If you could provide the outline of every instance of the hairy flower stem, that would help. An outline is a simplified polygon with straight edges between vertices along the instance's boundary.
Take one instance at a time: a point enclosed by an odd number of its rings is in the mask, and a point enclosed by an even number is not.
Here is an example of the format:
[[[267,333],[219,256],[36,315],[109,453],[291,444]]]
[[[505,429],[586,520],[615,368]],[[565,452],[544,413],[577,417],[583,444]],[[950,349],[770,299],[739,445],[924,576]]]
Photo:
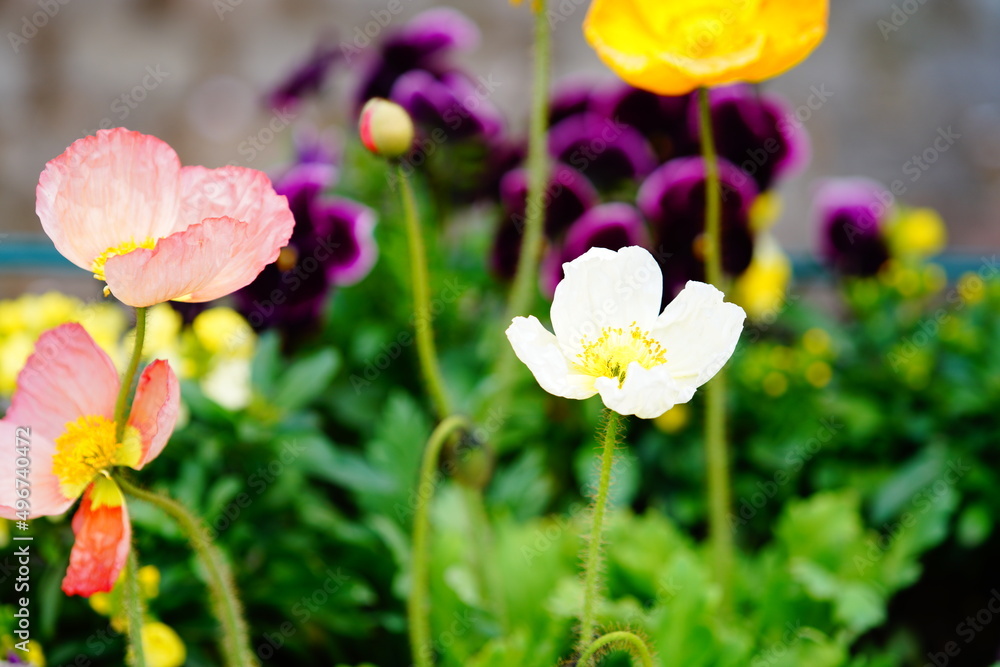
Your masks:
[[[606,410],[606,415],[603,438],[603,449],[598,487],[592,510],[592,524],[588,540],[586,561],[584,573],[584,595],[580,634],[577,649],[580,653],[584,653],[593,641],[596,624],[596,606],[601,591],[602,549],[603,526],[619,429],[623,421],[620,415],[611,410]]]
[[[546,0],[534,0],[533,9],[535,16],[534,45],[535,49],[527,163],[528,183],[525,214],[519,259],[508,301],[504,322],[508,323],[516,316],[530,313],[537,294],[538,272],[543,246],[543,225],[545,210],[545,194],[549,177],[550,165],[547,142],[547,132],[549,108],[549,84],[551,64],[551,30],[546,11]],[[496,371],[498,402],[502,409],[508,403],[517,367],[517,360],[510,346],[503,341]]]
[[[413,293],[417,350],[422,373],[427,390],[439,420],[444,419],[452,412],[444,386],[435,345],[430,299],[429,278],[425,248],[411,182],[403,166],[397,165],[398,181],[401,185],[401,196],[409,247],[411,278]]]
[[[633,658],[637,658],[644,667],[653,667],[654,663],[650,649],[646,643],[640,637],[629,631],[616,631],[601,636],[592,643],[581,655],[576,664],[580,667],[589,667],[590,661],[603,649],[619,649],[627,651]]]
[[[443,420],[432,433],[423,452],[414,516],[411,585],[407,606],[410,642],[414,666],[419,667],[431,667],[433,663],[429,609],[429,535],[430,528],[429,513],[430,503],[436,485],[435,476],[442,448],[450,438],[469,426],[468,421],[462,416],[451,416]]]
[[[118,395],[116,400],[114,416],[117,442],[121,442],[126,426],[126,415],[129,405],[129,397],[140,360],[145,336],[147,308],[139,306],[136,310],[136,324],[134,345],[132,355],[122,380]]]
[[[160,493],[140,488],[119,476],[116,480],[125,493],[135,499],[149,503],[160,509],[176,523],[188,540],[202,566],[207,579],[213,613],[221,627],[220,645],[225,667],[256,667],[260,664],[251,648],[248,630],[231,571],[220,550],[210,539],[208,526],[179,502]]]
[[[722,590],[724,607],[728,605],[733,557],[733,542],[727,519],[730,511],[731,497],[728,450],[726,439],[726,384],[724,371],[720,371],[706,386],[705,448],[707,469],[710,535],[716,579]],[[725,292],[721,264],[721,193],[718,160],[713,137],[708,90],[702,87],[698,92],[702,153],[706,171],[706,215],[704,245],[706,276],[709,282]]]
[[[146,667],[146,661],[142,637],[144,610],[137,577],[138,564],[136,553],[133,546],[127,558],[123,583],[122,600],[125,608],[127,623],[128,647],[129,664],[133,667]]]

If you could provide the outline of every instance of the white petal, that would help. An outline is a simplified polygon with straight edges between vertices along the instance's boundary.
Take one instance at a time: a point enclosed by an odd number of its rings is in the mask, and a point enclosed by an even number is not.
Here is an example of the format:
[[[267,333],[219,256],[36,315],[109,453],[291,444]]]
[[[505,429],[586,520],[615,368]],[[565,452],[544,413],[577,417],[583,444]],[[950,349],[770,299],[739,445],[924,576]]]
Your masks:
[[[551,311],[551,319],[556,336],[568,355],[573,356],[579,351],[583,337],[594,339],[604,327],[629,327],[634,321],[641,330],[649,331],[656,321],[662,294],[662,272],[649,251],[637,246],[630,246],[616,251],[600,248],[593,248],[580,257],[564,265],[565,277],[556,288]]]
[[[652,334],[666,349],[667,366],[675,379],[694,388],[699,387],[713,377],[731,357],[741,334],[746,314],[738,305],[724,302],[722,292],[710,285],[695,281],[689,281],[681,292],[664,310],[658,319]]]
[[[573,373],[569,363],[559,347],[556,337],[544,328],[537,318],[533,317],[515,317],[506,332],[508,338],[517,356],[530,370],[541,387],[550,394],[573,399],[584,399],[594,395],[596,391],[593,387],[593,378]]]
[[[668,364],[660,365],[647,370],[634,361],[628,368],[625,381],[620,388],[617,378],[598,378],[595,384],[605,405],[621,415],[633,415],[645,419],[652,419],[658,417],[677,404],[689,402],[695,391],[695,387],[678,381],[673,377]]]

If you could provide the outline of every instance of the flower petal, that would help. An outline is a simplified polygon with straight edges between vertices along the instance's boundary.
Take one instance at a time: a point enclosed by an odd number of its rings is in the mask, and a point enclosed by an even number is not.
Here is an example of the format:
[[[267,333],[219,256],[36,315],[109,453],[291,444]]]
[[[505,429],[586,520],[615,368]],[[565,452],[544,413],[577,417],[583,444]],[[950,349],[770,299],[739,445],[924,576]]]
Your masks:
[[[0,421],[0,454],[7,463],[0,467],[0,517],[10,520],[17,518],[16,502],[19,498],[16,493],[15,470],[20,467],[14,464],[20,456],[16,449],[27,444],[28,450],[27,480],[31,492],[28,518],[32,519],[41,516],[52,516],[62,514],[71,506],[76,498],[66,498],[61,492],[58,478],[52,474],[52,461],[55,450],[54,443],[33,429],[27,432],[21,428],[26,426],[6,419]]]
[[[312,214],[315,225],[315,238],[318,242],[313,251],[314,259],[325,267],[326,277],[334,284],[344,286],[355,284],[369,274],[379,254],[374,235],[376,215],[372,209],[349,199],[337,197],[327,197],[316,200],[312,207]]]
[[[28,426],[36,433],[53,442],[64,433],[66,424],[77,420],[82,416],[98,416],[113,419],[115,402],[120,383],[117,372],[110,358],[93,340],[80,324],[71,323],[59,326],[42,334],[36,343],[34,352],[18,376],[18,386],[5,420],[17,426]]]
[[[131,527],[123,496],[111,480],[102,478],[89,487],[74,517],[72,525],[76,540],[71,552],[69,566],[62,583],[62,590],[68,595],[79,595],[86,597],[98,592],[111,592],[126,561],[131,542]],[[114,487],[105,492],[95,493],[99,484]]]
[[[596,338],[604,327],[629,327],[634,322],[641,330],[652,330],[659,310],[662,291],[662,273],[649,251],[637,246],[630,246],[616,251],[593,247],[580,257],[563,265],[565,277],[556,288],[550,315],[554,331],[565,354],[572,359],[580,352],[583,338]]]
[[[139,379],[130,415],[128,421],[128,425],[137,428],[140,434],[142,445],[142,455],[135,468],[140,469],[147,463],[157,457],[167,443],[173,431],[178,417],[180,392],[177,378],[169,364],[163,360],[158,360],[146,367]]]
[[[518,358],[527,366],[543,389],[554,395],[574,399],[584,399],[594,395],[593,379],[574,373],[569,362],[562,352],[555,336],[544,328],[535,316],[527,317],[515,317],[506,332],[508,338]]]
[[[137,249],[125,254],[109,258],[105,266],[105,275],[110,292],[123,303],[136,307],[146,307],[172,300],[199,301],[210,300],[190,298],[196,293],[202,294],[214,285],[233,256],[249,244],[247,225],[231,217],[209,219],[159,241],[153,249]]]
[[[602,377],[596,380],[595,385],[607,407],[622,415],[634,415],[643,419],[652,419],[658,417],[677,404],[689,402],[695,392],[695,387],[683,383],[674,378],[670,371],[669,364],[665,364],[646,369],[636,362],[632,362],[627,371],[625,380],[620,387],[617,378]]]
[[[746,314],[737,304],[723,302],[723,293],[711,285],[690,280],[685,287],[660,315],[652,334],[666,349],[667,362],[664,366],[674,379],[693,390],[711,379],[731,357],[741,334]]]
[[[107,250],[130,240],[140,242],[148,238],[161,238],[177,231],[180,196],[180,164],[176,152],[161,139],[115,127],[76,141],[64,153],[47,163],[36,188],[36,211],[43,228],[61,254],[78,266],[90,271],[94,260]]]

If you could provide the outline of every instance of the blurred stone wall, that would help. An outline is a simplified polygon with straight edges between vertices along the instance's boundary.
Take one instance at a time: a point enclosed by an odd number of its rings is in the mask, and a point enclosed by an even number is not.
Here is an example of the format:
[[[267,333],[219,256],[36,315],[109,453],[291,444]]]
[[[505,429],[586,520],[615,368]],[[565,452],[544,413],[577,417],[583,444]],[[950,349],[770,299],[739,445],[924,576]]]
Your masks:
[[[383,33],[435,3],[423,0],[5,0],[0,3],[0,199],[3,211],[0,232],[40,232],[34,212],[34,189],[43,164],[78,138],[104,125],[120,125],[162,137],[177,149],[184,163],[214,166],[232,162],[265,169],[286,158],[291,133],[261,103],[262,94],[325,39],[338,43],[351,38],[391,5],[401,7]],[[1000,248],[1000,3],[995,0],[834,0],[829,38],[806,63],[765,86],[784,95],[798,111],[813,142],[813,160],[808,172],[784,184],[785,212],[776,230],[787,248],[805,250],[813,245],[807,210],[812,182],[824,176],[867,175],[885,182],[904,181],[906,203],[938,207],[950,227],[953,248]],[[493,100],[507,113],[515,130],[522,130],[530,86],[530,15],[527,7],[513,7],[503,0],[468,0],[448,3],[468,13],[483,29],[483,42],[462,64],[466,69],[501,82]],[[583,74],[599,79],[611,76],[584,42],[580,29],[587,0],[549,0],[559,20],[555,25],[555,77]],[[347,95],[350,72],[342,68],[322,99],[299,114],[323,126],[344,126],[350,105]],[[948,130],[960,136],[924,170],[914,171],[913,157],[933,150],[935,138]],[[270,125],[280,129],[261,152],[247,142]]]

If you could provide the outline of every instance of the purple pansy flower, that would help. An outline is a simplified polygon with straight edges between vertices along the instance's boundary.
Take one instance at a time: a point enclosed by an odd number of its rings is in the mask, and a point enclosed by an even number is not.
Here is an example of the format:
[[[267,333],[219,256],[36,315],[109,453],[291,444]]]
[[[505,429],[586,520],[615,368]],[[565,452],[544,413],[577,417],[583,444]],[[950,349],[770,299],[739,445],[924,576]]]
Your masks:
[[[434,8],[417,15],[398,31],[388,37],[382,45],[376,58],[371,62],[358,90],[355,107],[359,110],[366,101],[374,97],[389,97],[396,82],[401,76],[412,70],[424,70],[438,76],[451,69],[441,64],[442,56],[451,50],[473,48],[479,41],[479,31],[476,25],[462,13],[450,8]]]
[[[820,185],[814,199],[814,214],[819,234],[819,250],[822,257],[831,267],[845,274],[863,276],[875,275],[890,255],[883,231],[884,223],[891,215],[891,196],[885,188],[875,181],[864,178],[829,179]]]
[[[295,219],[293,235],[276,262],[266,267],[253,283],[235,294],[238,307],[255,329],[277,327],[293,331],[302,327],[309,327],[317,321],[332,286],[353,284],[363,278],[371,269],[378,254],[373,234],[376,218],[372,210],[356,202],[340,197],[325,196],[323,192],[333,183],[336,173],[333,165],[321,163],[301,163],[292,168],[282,177],[274,182],[275,191],[286,196]]]
[[[772,187],[777,178],[793,172],[807,163],[810,149],[807,135],[796,121],[784,101],[772,95],[759,95],[750,85],[738,84],[714,89],[709,92],[714,139],[719,154],[741,169],[757,182],[758,190],[762,192]],[[691,131],[697,136],[698,128],[698,105],[692,105],[689,114]]]
[[[656,156],[646,139],[634,128],[592,112],[587,112],[565,118],[550,129],[549,138],[549,151],[556,159],[568,164],[584,174],[601,189],[613,187],[623,181],[645,177],[657,166]]]
[[[526,170],[518,169],[507,173],[501,181],[500,194],[504,212],[494,243],[491,262],[494,272],[501,277],[508,279],[514,276],[519,258],[525,216],[528,184]],[[578,217],[598,202],[597,192],[587,178],[567,165],[556,163],[553,167],[545,197],[546,203],[544,226],[546,236],[552,240],[560,238]]]
[[[686,157],[669,161],[652,173],[641,186],[637,198],[638,207],[650,222],[653,253],[662,266],[665,284],[664,298],[667,302],[690,280],[704,280],[703,240],[706,204],[705,165],[701,157]],[[753,253],[753,242],[749,222],[750,207],[757,194],[756,184],[736,167],[725,160],[719,160],[722,195],[721,233],[723,269],[731,276],[738,276],[748,267]]]
[[[689,121],[691,109],[695,107],[693,95],[662,96],[625,84],[619,84],[594,96],[592,107],[594,111],[607,118],[611,118],[631,126],[638,130],[653,147],[660,162],[697,153],[699,144],[696,126],[692,131]]]
[[[588,210],[575,221],[569,229],[561,246],[554,246],[544,260],[540,276],[543,292],[550,297],[554,294],[555,288],[563,277],[562,265],[584,255],[589,249],[597,247],[614,250],[635,245],[650,248],[648,229],[642,214],[632,205],[620,202],[615,202],[595,206]]]
[[[298,105],[304,97],[319,93],[326,81],[333,66],[341,58],[341,53],[337,48],[320,44],[305,62],[291,72],[268,96],[267,100],[270,107],[279,110],[291,109]]]
[[[417,123],[431,130],[441,128],[449,138],[460,139],[474,137],[481,137],[488,140],[499,135],[503,127],[503,119],[499,111],[487,98],[485,93],[463,74],[459,72],[447,72],[438,77],[424,70],[413,70],[397,78],[389,97],[406,109]]]

